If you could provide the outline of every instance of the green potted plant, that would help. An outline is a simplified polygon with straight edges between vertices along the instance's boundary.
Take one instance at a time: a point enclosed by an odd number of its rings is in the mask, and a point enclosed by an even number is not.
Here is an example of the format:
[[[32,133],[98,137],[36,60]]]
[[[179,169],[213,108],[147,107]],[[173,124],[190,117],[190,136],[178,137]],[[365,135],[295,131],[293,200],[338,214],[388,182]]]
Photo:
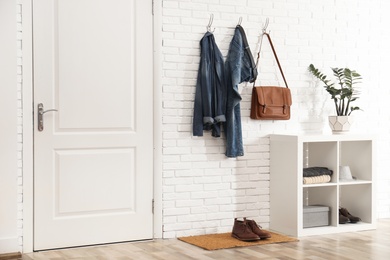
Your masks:
[[[362,110],[357,106],[352,106],[352,102],[357,101],[360,92],[355,85],[359,83],[361,79],[361,75],[354,70],[350,70],[349,68],[331,68],[333,74],[337,81],[335,82],[328,80],[326,75],[325,75],[316,68],[315,68],[313,64],[309,64],[308,70],[314,77],[318,78],[321,82],[325,84],[324,89],[330,94],[331,98],[334,102],[335,106],[336,114],[335,116],[329,116],[329,124],[332,129],[333,133],[340,133],[348,131],[350,127],[352,122],[351,113],[356,110]]]

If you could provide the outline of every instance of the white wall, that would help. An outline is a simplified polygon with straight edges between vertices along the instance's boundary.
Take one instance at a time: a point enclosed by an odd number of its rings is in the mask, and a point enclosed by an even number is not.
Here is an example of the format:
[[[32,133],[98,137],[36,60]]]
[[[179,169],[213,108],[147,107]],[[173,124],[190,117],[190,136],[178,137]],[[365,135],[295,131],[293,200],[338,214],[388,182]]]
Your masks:
[[[289,133],[323,131],[328,133],[327,116],[334,113],[333,103],[321,85],[317,85],[307,71],[308,64],[312,63],[328,74],[332,74],[330,67],[350,67],[363,75],[362,94],[358,104],[365,112],[354,112],[356,122],[353,130],[378,134],[379,143],[377,164],[378,174],[378,218],[390,217],[390,178],[387,173],[387,162],[390,155],[390,112],[388,99],[390,92],[386,78],[390,58],[389,45],[389,17],[386,11],[390,9],[390,2],[383,0],[359,1],[261,0],[191,0],[185,1],[163,0],[163,87],[163,222],[164,237],[170,237],[230,231],[234,217],[248,217],[256,219],[264,227],[269,227],[269,134],[277,132]],[[223,54],[227,54],[228,46],[239,17],[243,18],[242,25],[246,30],[251,49],[255,52],[258,36],[267,17],[270,19],[269,30],[293,95],[292,119],[288,121],[254,121],[249,118],[251,85],[242,84],[241,89],[242,100],[241,109],[245,155],[236,159],[229,159],[224,156],[225,146],[224,140],[213,138],[209,132],[202,137],[192,137],[193,102],[199,58],[199,41],[205,32],[211,12],[214,16],[215,38]],[[267,44],[264,44],[265,57],[261,62],[259,78],[262,84],[283,84]]]
[[[164,237],[168,237],[230,231],[234,216],[245,216],[253,218],[267,228],[269,221],[269,143],[268,134],[276,132],[307,132],[327,130],[326,116],[333,113],[333,106],[327,95],[321,87],[316,85],[305,69],[311,63],[325,70],[334,66],[348,66],[363,74],[362,97],[359,104],[365,111],[355,113],[356,119],[354,130],[378,134],[378,218],[390,217],[390,178],[387,174],[387,162],[390,155],[390,112],[388,98],[390,94],[386,76],[390,58],[390,32],[386,27],[390,19],[387,13],[390,4],[387,0],[357,1],[339,0],[333,1],[284,0],[163,0],[162,29],[163,42],[162,51],[163,133],[163,222]],[[292,119],[286,122],[260,122],[249,119],[251,86],[241,85],[241,94],[243,99],[241,103],[245,156],[230,160],[224,156],[225,146],[224,140],[212,138],[207,132],[204,137],[192,137],[192,117],[196,78],[199,60],[199,42],[205,31],[210,13],[214,14],[215,37],[224,55],[226,55],[234,28],[240,16],[243,18],[242,25],[246,30],[252,51],[255,52],[257,37],[266,18],[270,18],[269,28],[293,95]],[[18,244],[22,245],[21,228],[22,203],[21,158],[15,154],[21,150],[21,81],[15,79],[15,72],[21,77],[21,7],[12,0],[0,0],[0,34],[7,33],[7,38],[1,35],[0,48],[1,55],[0,64],[0,96],[1,114],[1,126],[2,132],[0,150],[1,159],[0,192],[0,248],[5,247],[8,252],[15,252],[15,238],[19,237]],[[262,62],[260,78],[264,84],[274,83],[279,77],[269,49]],[[18,64],[15,60],[15,45],[18,49]],[[5,244],[4,239],[11,238],[11,243]],[[15,8],[19,15],[15,20]],[[15,38],[16,31],[19,35],[17,42]],[[15,108],[17,100],[19,111]],[[3,79],[3,75],[10,79]]]
[[[0,134],[0,230],[0,253],[19,252],[17,225],[17,150],[17,88],[16,27],[16,1],[10,0],[0,0]]]

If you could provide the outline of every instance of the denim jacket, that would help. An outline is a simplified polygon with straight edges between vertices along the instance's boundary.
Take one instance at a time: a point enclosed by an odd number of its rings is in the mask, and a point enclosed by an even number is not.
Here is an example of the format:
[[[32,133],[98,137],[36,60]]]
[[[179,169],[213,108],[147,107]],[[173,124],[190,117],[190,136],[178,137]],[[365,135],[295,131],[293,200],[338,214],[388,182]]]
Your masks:
[[[200,41],[201,52],[201,56],[198,73],[196,88],[194,107],[193,128],[193,136],[203,136],[203,130],[212,130],[212,136],[216,137],[220,137],[221,133],[221,123],[226,121],[225,115],[226,107],[226,86],[224,72],[224,62],[223,57],[218,47],[215,42],[214,35],[208,31]]]
[[[255,77],[253,65],[251,63],[251,52],[246,50],[246,48],[250,48],[243,43],[247,41],[243,38],[247,36],[239,31],[242,27],[237,26],[235,30],[233,38],[230,45],[225,66],[225,70],[227,89],[227,99],[226,122],[224,128],[226,135],[226,156],[231,157],[244,156],[241,121],[240,106],[241,97],[238,91],[238,84],[249,81],[253,81]]]

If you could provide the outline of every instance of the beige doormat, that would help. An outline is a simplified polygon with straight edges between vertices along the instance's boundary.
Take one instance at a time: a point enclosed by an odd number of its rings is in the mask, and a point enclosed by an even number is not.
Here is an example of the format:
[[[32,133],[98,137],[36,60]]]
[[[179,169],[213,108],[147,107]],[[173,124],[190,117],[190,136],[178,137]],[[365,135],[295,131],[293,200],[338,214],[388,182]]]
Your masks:
[[[231,233],[227,233],[204,235],[184,237],[177,238],[180,240],[207,250],[212,250],[225,249],[229,248],[251,246],[277,243],[294,242],[298,241],[298,239],[294,238],[268,231],[271,233],[271,238],[259,240],[251,242],[247,242],[241,241],[235,238],[231,237]]]

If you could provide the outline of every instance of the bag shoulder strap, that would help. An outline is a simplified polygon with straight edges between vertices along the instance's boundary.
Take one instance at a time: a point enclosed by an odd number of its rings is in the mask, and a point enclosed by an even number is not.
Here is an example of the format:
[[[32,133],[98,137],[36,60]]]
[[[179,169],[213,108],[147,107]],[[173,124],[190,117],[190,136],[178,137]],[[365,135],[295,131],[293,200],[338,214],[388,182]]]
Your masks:
[[[250,49],[245,32],[242,26],[241,25],[237,25],[237,27],[239,30],[242,36],[243,43],[245,48],[245,50],[247,54],[250,59],[252,72],[253,74],[253,79],[249,82],[255,82],[257,77],[257,67],[254,61],[253,56]]]
[[[275,50],[273,43],[272,44],[271,38],[269,34],[265,32],[263,32],[263,35],[266,35],[268,39],[272,50],[275,58],[276,60],[280,71],[286,86],[287,89],[288,87],[288,85],[285,77],[280,63]],[[257,56],[257,60],[256,64],[258,64],[260,56],[260,53],[261,45]]]

